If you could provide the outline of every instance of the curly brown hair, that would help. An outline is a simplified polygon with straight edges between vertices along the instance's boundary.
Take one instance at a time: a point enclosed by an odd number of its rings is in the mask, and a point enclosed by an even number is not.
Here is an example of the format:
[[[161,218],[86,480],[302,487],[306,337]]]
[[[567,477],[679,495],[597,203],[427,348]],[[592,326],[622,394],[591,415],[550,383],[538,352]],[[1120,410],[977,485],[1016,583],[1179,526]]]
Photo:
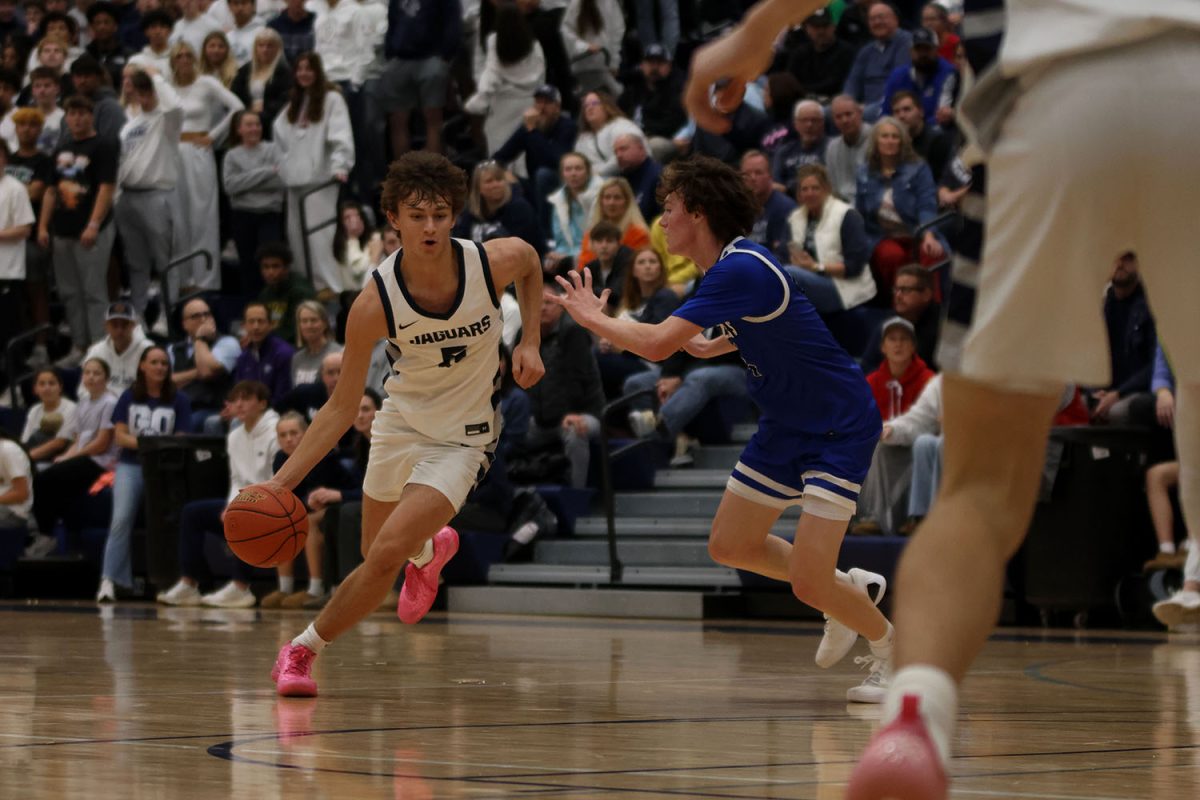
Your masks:
[[[703,214],[709,227],[719,242],[727,243],[750,232],[759,212],[759,204],[737,171],[723,162],[707,156],[694,156],[674,161],[664,169],[656,193],[660,206],[671,193],[676,193],[687,211]]]
[[[396,214],[402,202],[411,200],[418,203],[443,201],[448,203],[455,217],[464,209],[467,195],[467,174],[444,156],[427,151],[410,151],[394,161],[390,166],[382,187],[381,204],[384,211]]]

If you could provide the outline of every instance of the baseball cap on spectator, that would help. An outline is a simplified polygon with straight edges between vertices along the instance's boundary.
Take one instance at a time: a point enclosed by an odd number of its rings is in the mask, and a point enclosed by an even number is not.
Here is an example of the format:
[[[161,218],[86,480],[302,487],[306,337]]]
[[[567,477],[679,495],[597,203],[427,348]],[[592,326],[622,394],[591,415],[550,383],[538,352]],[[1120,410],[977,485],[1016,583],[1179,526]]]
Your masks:
[[[922,46],[937,47],[937,37],[929,28],[919,27],[914,30],[912,34],[912,46],[917,47]]]
[[[884,321],[881,336],[885,338],[890,330],[898,327],[904,329],[915,341],[915,329],[911,322],[899,316],[896,316]]]
[[[827,8],[821,8],[811,14],[804,22],[805,25],[812,25],[820,27],[829,26],[833,24],[833,20]]]
[[[643,60],[650,61],[669,61],[670,59],[665,48],[660,44],[654,43],[645,47],[643,51]]]
[[[561,103],[561,96],[559,91],[553,84],[542,84],[534,91],[533,96],[536,99],[543,99],[555,103]]]
[[[115,320],[125,320],[136,323],[137,319],[133,306],[128,301],[116,301],[109,304],[105,318],[106,321]]]

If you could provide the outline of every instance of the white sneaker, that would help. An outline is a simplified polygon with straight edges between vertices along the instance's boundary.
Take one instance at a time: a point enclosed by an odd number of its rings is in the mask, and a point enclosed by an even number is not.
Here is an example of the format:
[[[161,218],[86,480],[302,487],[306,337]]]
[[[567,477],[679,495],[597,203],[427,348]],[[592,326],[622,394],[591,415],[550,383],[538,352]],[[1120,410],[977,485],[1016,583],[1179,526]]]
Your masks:
[[[855,658],[856,664],[869,666],[870,672],[866,679],[859,685],[848,690],[846,697],[849,702],[856,703],[878,704],[884,702],[890,678],[890,659],[882,658],[872,653],[868,655]]]
[[[106,577],[102,579],[95,599],[97,603],[116,602],[115,586],[112,580]]]
[[[30,559],[43,559],[52,554],[57,549],[57,540],[52,536],[38,533],[31,544],[27,546],[23,552],[23,558]]]
[[[239,587],[235,582],[231,581],[217,591],[209,594],[203,595],[200,599],[201,604],[208,607],[229,608],[249,608],[255,606],[257,601],[254,595],[248,588],[244,589]]]
[[[1185,624],[1200,623],[1200,591],[1181,589],[1169,598],[1154,604],[1152,610],[1154,615],[1161,623],[1170,628]]]
[[[201,594],[196,587],[187,583],[181,579],[167,591],[158,593],[156,599],[158,603],[173,606],[199,606],[203,600]]]
[[[25,362],[26,366],[32,369],[38,369],[45,366],[49,366],[50,361],[47,349],[44,344],[35,344],[31,349],[30,355]]]
[[[657,419],[655,413],[650,410],[633,410],[628,413],[628,421],[634,436],[640,439],[647,438],[653,434],[657,425]]]
[[[857,632],[826,614],[825,621],[824,635],[816,651],[815,662],[819,668],[829,668],[836,664],[848,654],[858,639]],[[878,592],[871,600],[877,606],[886,592],[887,580],[881,575],[857,568],[852,568],[847,573],[853,586],[870,596],[870,586],[878,586]]]

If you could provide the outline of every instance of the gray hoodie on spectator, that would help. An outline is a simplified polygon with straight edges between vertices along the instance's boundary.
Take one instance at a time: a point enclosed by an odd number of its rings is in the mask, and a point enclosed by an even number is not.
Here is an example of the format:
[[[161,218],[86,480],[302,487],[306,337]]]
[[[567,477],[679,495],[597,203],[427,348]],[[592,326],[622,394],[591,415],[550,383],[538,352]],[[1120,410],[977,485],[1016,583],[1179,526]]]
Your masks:
[[[229,195],[231,207],[235,210],[254,212],[281,212],[283,207],[285,189],[280,173],[281,155],[276,143],[264,141],[251,150],[241,145],[231,149],[225,154],[222,179],[225,191]]]

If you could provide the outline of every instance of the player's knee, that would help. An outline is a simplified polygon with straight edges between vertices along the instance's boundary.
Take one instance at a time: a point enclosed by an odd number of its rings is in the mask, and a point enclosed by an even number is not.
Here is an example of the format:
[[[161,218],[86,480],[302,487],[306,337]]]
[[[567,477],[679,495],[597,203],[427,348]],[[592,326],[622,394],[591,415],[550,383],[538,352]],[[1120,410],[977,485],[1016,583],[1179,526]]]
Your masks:
[[[742,553],[741,547],[736,537],[724,534],[714,526],[708,541],[708,551],[711,559],[717,563],[728,566],[735,566],[738,562]]]
[[[833,587],[833,575],[817,576],[805,570],[793,570],[789,576],[793,594],[802,602],[816,609],[824,609],[827,605],[827,600]]]
[[[382,573],[393,573],[400,569],[412,554],[412,548],[399,541],[378,541],[364,554],[364,564],[368,569]]]

